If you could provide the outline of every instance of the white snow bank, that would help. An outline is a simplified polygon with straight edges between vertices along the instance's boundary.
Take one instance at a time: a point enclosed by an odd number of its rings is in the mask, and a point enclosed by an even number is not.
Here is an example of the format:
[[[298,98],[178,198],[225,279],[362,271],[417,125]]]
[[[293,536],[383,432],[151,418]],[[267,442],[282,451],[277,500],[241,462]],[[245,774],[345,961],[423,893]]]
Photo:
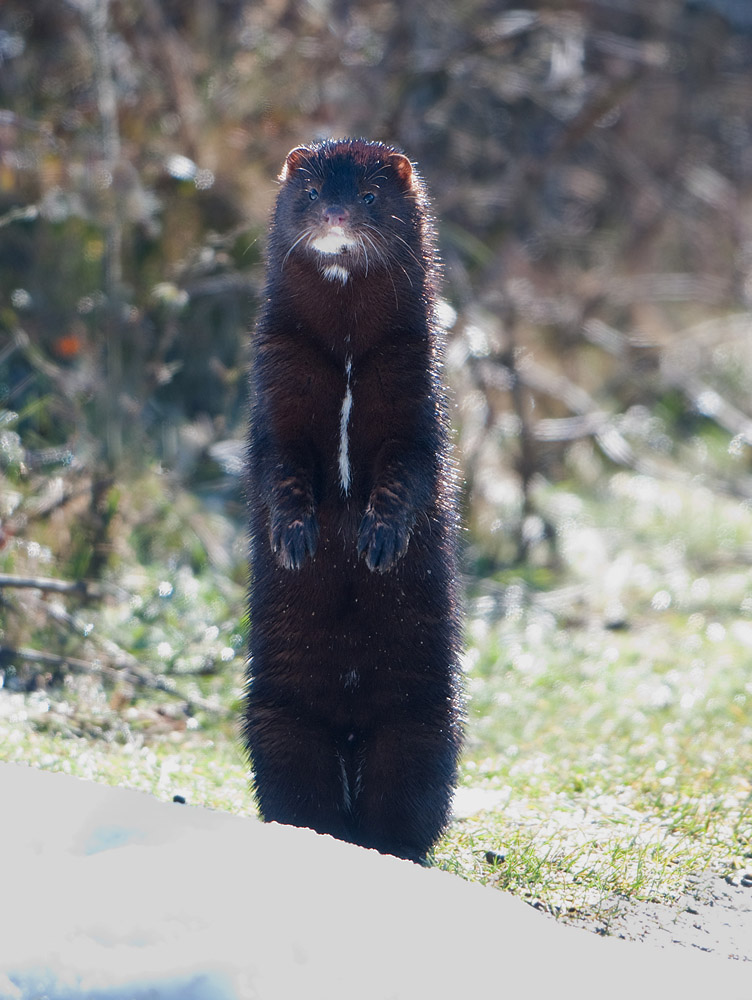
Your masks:
[[[675,996],[685,1000],[752,999],[752,966],[681,951],[657,951],[647,946],[607,940],[555,924],[514,898],[467,883],[447,873],[425,869],[305,831],[153,800],[146,795],[14,765],[0,765],[0,998],[32,1000],[268,1000],[434,1000],[487,997],[568,1000],[628,1000]]]

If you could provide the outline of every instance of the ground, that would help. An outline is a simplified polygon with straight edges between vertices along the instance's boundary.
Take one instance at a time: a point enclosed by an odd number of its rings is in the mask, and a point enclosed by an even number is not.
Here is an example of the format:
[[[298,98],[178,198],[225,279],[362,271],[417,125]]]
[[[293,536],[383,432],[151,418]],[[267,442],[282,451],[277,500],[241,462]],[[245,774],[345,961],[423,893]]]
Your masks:
[[[705,873],[696,877],[692,890],[683,894],[674,905],[614,899],[612,916],[594,925],[598,933],[659,946],[673,946],[694,949],[724,957],[752,962],[752,876],[746,875],[737,880],[710,873]],[[593,925],[590,920],[565,918],[567,923],[592,929]]]

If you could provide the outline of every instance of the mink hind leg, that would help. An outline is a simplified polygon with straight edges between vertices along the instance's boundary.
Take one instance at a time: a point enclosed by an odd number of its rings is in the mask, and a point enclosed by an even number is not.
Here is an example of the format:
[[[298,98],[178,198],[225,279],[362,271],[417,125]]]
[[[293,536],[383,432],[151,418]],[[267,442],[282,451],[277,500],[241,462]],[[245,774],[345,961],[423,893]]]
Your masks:
[[[244,739],[253,770],[253,782],[259,811],[265,821],[308,828],[345,840],[352,840],[350,818],[343,798],[343,764],[334,739],[327,726],[316,720],[304,718],[297,707],[284,707],[259,704],[251,696],[248,703],[244,729]]]
[[[363,846],[422,864],[448,824],[456,779],[459,739],[454,737],[454,719],[450,718],[431,724],[408,717],[398,717],[371,731],[362,744],[357,797],[354,811],[355,841]]]

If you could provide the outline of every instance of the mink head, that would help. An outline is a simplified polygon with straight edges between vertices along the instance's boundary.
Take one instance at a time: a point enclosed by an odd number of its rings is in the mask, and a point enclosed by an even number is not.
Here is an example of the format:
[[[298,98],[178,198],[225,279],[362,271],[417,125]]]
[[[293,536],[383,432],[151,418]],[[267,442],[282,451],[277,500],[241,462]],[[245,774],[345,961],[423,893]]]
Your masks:
[[[354,274],[366,275],[381,268],[412,268],[424,259],[423,234],[425,218],[423,185],[408,158],[392,147],[359,139],[326,142],[306,147],[297,147],[288,154],[280,176],[281,185],[274,225],[274,246],[283,266],[292,258],[309,260],[325,278],[345,283]]]

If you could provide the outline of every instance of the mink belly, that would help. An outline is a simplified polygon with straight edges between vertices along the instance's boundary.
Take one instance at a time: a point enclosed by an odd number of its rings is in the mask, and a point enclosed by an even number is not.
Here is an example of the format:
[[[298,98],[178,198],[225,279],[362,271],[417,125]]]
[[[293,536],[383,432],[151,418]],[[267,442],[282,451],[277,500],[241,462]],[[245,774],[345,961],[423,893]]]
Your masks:
[[[389,573],[375,575],[356,554],[354,537],[347,540],[331,534],[324,524],[315,560],[307,560],[300,570],[292,572],[278,567],[269,552],[264,559],[258,557],[252,601],[254,673],[272,674],[279,685],[288,685],[301,701],[311,700],[320,683],[329,691],[343,681],[353,688],[352,670],[357,672],[358,685],[377,697],[381,686],[385,701],[398,700],[413,675],[419,684],[424,677],[442,673],[435,661],[445,643],[441,625],[452,615],[446,588],[441,588],[442,567],[427,567],[419,551],[419,539],[414,539],[404,559]],[[399,675],[396,686],[381,680],[390,675]],[[425,577],[432,578],[433,587],[426,591]],[[326,712],[335,712],[331,704]]]

